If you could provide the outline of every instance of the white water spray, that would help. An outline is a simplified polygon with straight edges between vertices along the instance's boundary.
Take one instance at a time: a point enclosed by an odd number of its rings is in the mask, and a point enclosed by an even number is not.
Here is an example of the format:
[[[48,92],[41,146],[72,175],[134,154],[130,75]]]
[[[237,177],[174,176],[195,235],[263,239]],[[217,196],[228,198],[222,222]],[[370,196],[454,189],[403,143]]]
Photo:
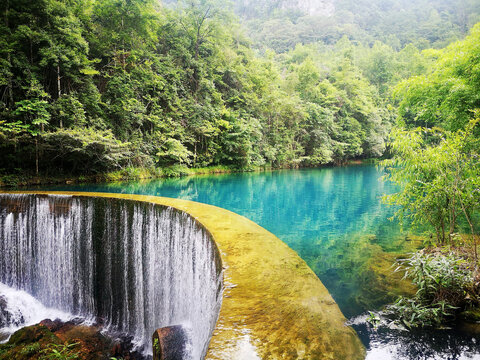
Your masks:
[[[0,327],[0,332],[6,336],[4,341],[8,340],[8,336],[22,327],[36,324],[45,319],[59,319],[66,322],[72,318],[71,314],[55,309],[45,307],[42,303],[26,292],[12,288],[4,284],[0,283],[0,301],[2,304],[0,311]]]
[[[19,299],[31,294],[47,307],[86,318],[95,317],[106,324],[108,328],[133,335],[135,343],[147,353],[151,353],[151,335],[156,328],[180,324],[192,324],[193,359],[199,359],[204,355],[218,315],[222,289],[219,258],[214,245],[208,233],[186,214],[175,210],[151,204],[115,199],[21,195],[0,195],[0,282],[22,291]]]

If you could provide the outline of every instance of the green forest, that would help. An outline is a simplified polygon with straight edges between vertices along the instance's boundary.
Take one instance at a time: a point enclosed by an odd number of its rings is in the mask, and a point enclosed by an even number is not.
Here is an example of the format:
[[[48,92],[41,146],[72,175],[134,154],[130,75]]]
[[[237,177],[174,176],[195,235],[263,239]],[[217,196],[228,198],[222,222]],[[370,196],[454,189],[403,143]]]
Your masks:
[[[323,10],[311,15],[287,6],[281,1],[239,1],[193,0],[161,3],[153,0],[7,0],[2,2],[0,31],[0,175],[5,183],[24,177],[99,174],[115,171],[134,176],[144,171],[152,176],[181,174],[188,168],[220,167],[247,171],[256,168],[309,167],[327,164],[342,164],[355,159],[380,158],[389,154],[391,129],[397,125],[441,127],[451,131],[462,129],[475,117],[473,110],[480,107],[480,25],[474,25],[480,18],[480,5],[474,0],[443,1],[423,0],[419,2],[386,0],[325,2]]]
[[[394,340],[416,328],[449,330],[463,336],[455,326],[461,320],[475,325],[474,336],[464,342],[475,346],[473,357],[478,355],[480,311],[480,0],[2,0],[0,6],[0,188],[58,184],[95,192],[94,182],[108,184],[99,191],[169,196],[223,207],[246,217],[260,212],[273,234],[278,224],[287,239],[298,240],[298,253],[321,270],[339,296],[318,303],[332,305],[345,294],[367,293],[376,298],[380,283],[385,307],[380,309],[354,295],[355,304],[361,302],[365,327],[358,330],[362,338],[373,339],[373,331],[387,322]],[[208,188],[187,177],[163,188],[157,184],[141,189],[143,181],[131,187],[120,181],[203,174],[300,169],[240,175],[246,185],[220,188],[219,176],[207,177]],[[448,343],[436,333],[425,333],[431,344],[446,348],[469,355],[460,343]],[[23,211],[14,195],[3,200],[6,208]],[[63,216],[71,210],[50,205],[43,210]],[[268,187],[247,177],[270,174]],[[367,163],[378,177],[349,170],[365,168]],[[290,266],[280,258],[271,273]],[[274,179],[283,173],[295,173],[294,180]],[[266,206],[261,208],[256,194],[264,192]],[[359,313],[346,325],[359,328]],[[326,170],[341,170],[349,173],[342,177]],[[236,201],[245,196],[248,205],[243,208]],[[66,343],[51,351],[70,351]],[[217,192],[217,203],[204,195]],[[301,173],[317,172],[315,181]],[[407,342],[416,346],[419,332]],[[391,205],[389,212],[380,207],[382,202]],[[236,233],[238,244],[246,239]],[[333,255],[322,249],[334,249]],[[241,251],[232,246],[228,251]]]

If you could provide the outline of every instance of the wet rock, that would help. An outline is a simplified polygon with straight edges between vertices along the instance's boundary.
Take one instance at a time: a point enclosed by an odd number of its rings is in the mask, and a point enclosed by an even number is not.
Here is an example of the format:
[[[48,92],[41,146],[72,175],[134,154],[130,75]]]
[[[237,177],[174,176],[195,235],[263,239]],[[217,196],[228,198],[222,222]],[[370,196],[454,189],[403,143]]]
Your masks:
[[[8,323],[7,320],[8,322],[7,315],[8,317],[7,307],[7,303],[5,297],[1,296],[0,297],[0,328],[2,327],[6,327]]]
[[[64,324],[65,323],[58,319],[57,319],[53,321],[49,319],[46,319],[42,321],[41,320],[40,324],[46,327],[52,332],[54,332],[60,329]]]
[[[0,296],[0,328],[5,327],[12,326],[10,325],[19,326],[23,324],[24,324],[25,320],[22,314],[18,313],[19,314],[13,314],[8,310],[7,305],[7,300],[4,296]]]
[[[39,359],[42,354],[42,351],[50,344],[56,345],[60,344],[60,340],[47,328],[41,325],[36,325],[34,326],[26,327],[19,330],[12,335],[7,343],[0,345],[0,360],[8,360],[12,359],[19,360],[32,360]]]
[[[116,339],[110,351],[111,355],[112,356],[118,359],[127,360],[143,360],[146,358],[142,354],[138,352],[133,350],[133,337],[125,335],[122,335]]]
[[[0,331],[0,343],[4,342],[5,340],[6,342],[10,335],[9,333]]]
[[[85,360],[109,359],[113,357],[125,360],[144,360],[144,356],[139,353],[133,351],[133,346],[130,337],[112,339],[103,334],[101,326],[88,326],[80,324],[80,319],[76,319],[66,322],[47,319],[38,324],[23,328],[14,333],[6,344],[0,345],[0,360],[15,359],[20,360],[45,358],[51,352],[53,356],[54,350],[60,349],[74,358]]]
[[[156,330],[153,335],[153,360],[192,360],[191,347],[190,345],[191,341],[190,335],[186,328],[181,325],[166,327]]]

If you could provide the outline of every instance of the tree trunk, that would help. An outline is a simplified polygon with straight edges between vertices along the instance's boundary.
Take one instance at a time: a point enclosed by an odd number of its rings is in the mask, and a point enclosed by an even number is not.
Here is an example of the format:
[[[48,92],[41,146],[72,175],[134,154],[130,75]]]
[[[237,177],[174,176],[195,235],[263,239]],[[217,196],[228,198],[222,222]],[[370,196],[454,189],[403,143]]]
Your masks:
[[[125,41],[123,37],[122,38],[122,49],[121,60],[123,69],[125,70]],[[123,31],[124,25],[124,20],[123,16],[121,22],[122,26],[121,27]]]
[[[8,97],[10,104],[8,105],[12,108],[14,107],[13,88],[12,81],[12,77],[9,73],[7,87],[8,85]],[[9,0],[6,1],[5,16],[5,23],[6,29],[9,29],[8,12],[9,14]],[[10,67],[11,65],[11,56],[10,51],[7,56],[7,60]]]
[[[196,41],[195,44],[195,54],[194,56],[195,60],[198,60],[199,54],[200,32],[200,28],[198,28]]]
[[[456,161],[456,175],[455,188],[455,192],[458,193],[459,198],[459,202],[461,206],[462,211],[469,225],[471,232],[472,236],[472,240],[474,244],[475,271],[478,267],[477,240],[475,235],[474,226],[471,218],[469,215],[469,211],[467,207],[462,199],[462,194],[458,187],[458,182],[461,177],[460,173],[460,169],[461,159],[457,154]]]
[[[445,224],[443,219],[441,222],[441,244],[444,245],[445,243]]]
[[[460,199],[462,210],[469,225],[471,231],[472,239],[474,246],[474,248],[475,268],[477,268],[478,264],[477,241],[476,236],[475,237],[474,225],[473,225],[471,217],[470,218],[469,213],[465,206],[463,201]]]
[[[58,99],[60,99],[61,95],[61,82],[60,71],[60,67],[58,63],[57,65],[57,83],[58,95]],[[60,128],[63,128],[63,123],[61,117],[60,118]]]
[[[35,146],[36,160],[35,158],[36,164],[36,174],[38,177],[39,173],[39,159],[38,142],[38,134],[35,138]]]
[[[195,139],[194,146],[194,157],[193,166],[195,169],[196,164],[197,154],[197,142]]]
[[[60,99],[61,95],[61,82],[60,71],[60,67],[58,63],[57,65],[57,85],[58,95],[58,99]],[[60,128],[63,128],[63,122],[61,117],[60,116],[59,123]],[[43,132],[43,129],[42,130]]]
[[[8,79],[8,85],[9,102],[10,102],[9,106],[12,108],[13,108],[15,103],[14,104],[13,89],[12,78],[11,74],[9,74]],[[9,52],[8,57],[8,62],[10,65],[11,61],[11,55]]]
[[[452,204],[450,205],[449,218],[449,232],[448,237],[450,244],[452,243],[454,231],[455,231],[456,220],[457,216],[456,211],[456,205],[455,196],[453,196],[452,199]]]

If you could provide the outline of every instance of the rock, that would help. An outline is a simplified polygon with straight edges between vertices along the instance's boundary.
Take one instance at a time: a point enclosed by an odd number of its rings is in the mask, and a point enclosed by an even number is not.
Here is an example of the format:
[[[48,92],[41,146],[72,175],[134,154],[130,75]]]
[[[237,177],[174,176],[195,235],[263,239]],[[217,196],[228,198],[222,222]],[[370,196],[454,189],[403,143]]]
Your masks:
[[[48,343],[59,343],[58,338],[46,327],[42,325],[35,325],[33,326],[25,327],[15,332],[10,338],[8,344],[18,346],[16,345],[29,344],[39,342],[43,340]]]
[[[39,324],[23,328],[14,333],[6,344],[0,345],[0,360],[14,359],[19,360],[34,360],[38,359],[42,356],[48,355],[48,351],[56,346],[62,347],[66,344],[73,344],[68,349],[68,353],[76,358],[85,360],[109,359],[113,357],[124,360],[144,360],[145,358],[142,354],[133,351],[132,338],[127,336],[114,340],[104,335],[101,326],[87,326],[80,323],[81,319],[76,319],[66,322],[55,320],[45,319]]]
[[[0,331],[0,344],[8,339],[10,335],[10,333]]]
[[[7,302],[5,297],[4,296],[0,296],[0,328],[5,327],[8,325],[9,321],[9,314],[7,310]]]
[[[110,351],[111,355],[112,356],[118,359],[127,360],[144,360],[145,357],[141,354],[133,350],[133,337],[125,335],[122,335],[116,340]]]
[[[186,328],[180,325],[175,325],[177,326],[166,327],[156,330],[153,335],[153,360],[191,360],[192,356],[189,344],[191,343],[190,335]]]
[[[47,327],[50,331],[54,332],[60,329],[64,324],[61,320],[57,319],[53,321],[49,319],[46,319],[42,321],[41,320],[40,325]]]

